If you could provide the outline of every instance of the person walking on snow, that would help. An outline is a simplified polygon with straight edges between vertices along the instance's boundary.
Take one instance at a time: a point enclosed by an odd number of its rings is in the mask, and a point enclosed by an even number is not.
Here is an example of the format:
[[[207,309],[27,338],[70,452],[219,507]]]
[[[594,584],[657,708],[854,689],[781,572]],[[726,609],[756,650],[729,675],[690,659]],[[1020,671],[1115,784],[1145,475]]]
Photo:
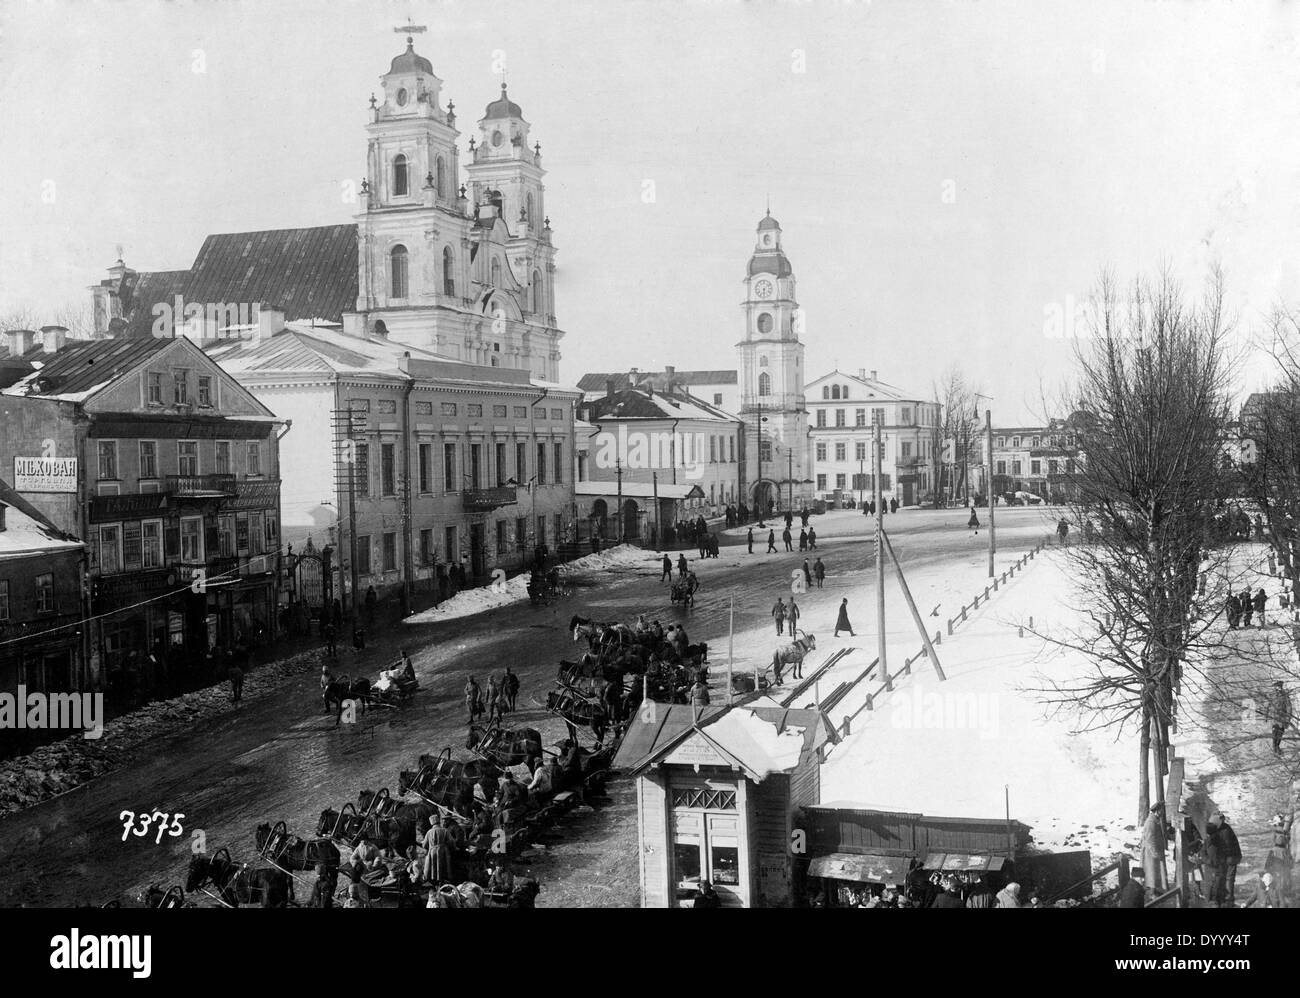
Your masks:
[[[802,567],[805,583],[805,589],[810,589],[812,586],[812,579],[811,570],[807,559],[804,559]]]
[[[968,529],[978,531],[980,524],[976,509],[972,506],[970,516],[968,520]]]
[[[807,550],[808,538],[806,529],[801,529],[799,540],[799,550],[803,551]]]
[[[1247,588],[1243,592],[1239,598],[1244,619],[1243,627],[1251,627],[1254,606],[1251,591]]]
[[[816,550],[816,532],[814,527],[810,527],[808,532],[809,550]]]
[[[775,539],[775,534],[774,529],[769,529],[768,546],[767,553],[777,553],[777,549]]]
[[[784,635],[784,624],[786,617],[786,608],[782,598],[779,597],[771,612],[776,624],[776,631],[777,635]]]
[[[748,528],[747,535],[747,541],[748,553],[752,555],[754,547],[754,538],[753,529],[752,526]]]
[[[783,531],[782,537],[786,552],[793,552],[792,536],[790,528],[787,526]]]
[[[679,576],[680,580],[685,578],[688,568],[688,564],[684,554],[679,554],[678,565]]]
[[[813,568],[817,589],[823,588],[823,583],[825,576],[825,567],[820,557],[818,557],[815,562]]]
[[[1259,619],[1258,626],[1262,628],[1266,626],[1265,621],[1265,612],[1267,597],[1265,590],[1261,587],[1256,591],[1252,602],[1254,611],[1258,616]]]
[[[790,633],[792,637],[797,636],[797,624],[802,612],[797,607],[793,595],[786,614],[789,625]],[[798,676],[799,668],[796,664],[795,671],[796,677]]]
[[[1287,728],[1290,724],[1292,719],[1292,701],[1285,689],[1283,681],[1277,679],[1274,683],[1274,690],[1270,698],[1267,709],[1272,728],[1272,749],[1275,755],[1281,756],[1281,742]]]
[[[1067,519],[1063,517],[1058,521],[1057,532],[1061,546],[1065,546],[1067,542],[1067,537],[1069,530],[1069,525]]]
[[[664,553],[662,561],[661,585],[664,580],[671,580],[673,568],[671,559],[667,553]]]
[[[838,637],[840,630],[847,630],[851,636],[856,636],[849,621],[847,605],[847,598],[844,598],[839,609],[833,637]]]

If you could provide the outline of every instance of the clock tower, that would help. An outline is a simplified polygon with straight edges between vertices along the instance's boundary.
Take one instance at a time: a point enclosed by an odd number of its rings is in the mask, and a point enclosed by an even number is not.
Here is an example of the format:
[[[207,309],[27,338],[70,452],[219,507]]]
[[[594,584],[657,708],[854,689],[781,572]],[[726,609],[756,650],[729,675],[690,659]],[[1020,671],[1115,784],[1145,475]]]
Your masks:
[[[765,514],[769,499],[782,509],[792,499],[796,509],[811,496],[808,426],[804,394],[804,348],[798,336],[803,321],[795,296],[795,281],[792,269],[782,247],[782,228],[769,211],[757,225],[757,240],[745,276],[744,337],[737,345],[740,357],[741,416],[747,426],[744,487],[750,506]]]

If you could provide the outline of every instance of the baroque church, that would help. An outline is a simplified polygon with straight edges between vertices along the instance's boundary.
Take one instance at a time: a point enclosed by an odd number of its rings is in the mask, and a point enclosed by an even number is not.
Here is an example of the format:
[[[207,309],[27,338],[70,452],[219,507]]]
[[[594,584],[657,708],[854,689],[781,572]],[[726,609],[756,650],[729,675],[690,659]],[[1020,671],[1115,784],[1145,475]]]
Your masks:
[[[408,36],[406,48],[380,78],[382,96],[371,95],[366,166],[355,224],[209,235],[189,270],[136,272],[119,259],[105,280],[93,286],[95,332],[100,335],[154,336],[161,309],[170,309],[180,334],[204,341],[236,333],[254,305],[276,305],[289,321],[342,326],[344,333],[385,337],[470,363],[527,370],[538,380],[558,382],[560,354],[553,293],[555,248],[546,209],[541,147],[530,135],[530,126],[502,83],[500,96],[487,105],[468,144],[468,162],[463,165],[454,102],[443,99],[443,84]]]

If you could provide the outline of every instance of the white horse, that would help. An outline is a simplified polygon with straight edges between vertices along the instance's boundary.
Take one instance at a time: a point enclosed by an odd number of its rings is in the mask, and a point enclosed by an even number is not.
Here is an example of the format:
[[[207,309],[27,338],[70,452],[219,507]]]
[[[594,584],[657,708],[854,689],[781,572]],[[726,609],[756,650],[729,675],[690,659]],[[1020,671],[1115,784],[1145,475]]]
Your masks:
[[[779,647],[774,650],[772,661],[772,665],[774,676],[779,684],[782,671],[784,665],[794,665],[797,669],[801,669],[802,664],[808,652],[815,649],[815,635],[805,633],[805,637],[797,637],[793,642]]]

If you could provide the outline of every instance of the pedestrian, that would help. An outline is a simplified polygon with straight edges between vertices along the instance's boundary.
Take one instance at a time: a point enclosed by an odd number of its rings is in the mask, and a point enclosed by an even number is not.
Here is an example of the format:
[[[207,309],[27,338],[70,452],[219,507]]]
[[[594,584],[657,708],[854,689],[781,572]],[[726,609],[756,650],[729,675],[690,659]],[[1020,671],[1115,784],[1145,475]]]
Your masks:
[[[1241,606],[1238,597],[1234,594],[1230,593],[1227,597],[1225,603],[1225,612],[1230,630],[1238,628],[1241,613]]]
[[[1142,861],[1145,877],[1145,882],[1157,895],[1164,892],[1166,884],[1165,858],[1167,843],[1163,801],[1151,805],[1142,830]]]
[[[786,618],[789,624],[790,636],[797,636],[796,629],[801,613],[792,595],[790,603],[786,611]],[[797,663],[795,668],[796,678],[799,673],[799,667]]]
[[[238,662],[232,662],[228,670],[228,678],[231,684],[233,701],[238,702],[241,700],[244,681],[244,673]]]
[[[464,700],[471,725],[482,711],[481,694],[481,689],[475,678],[471,675],[467,678],[464,688]]]
[[[980,524],[976,509],[973,506],[968,521],[968,529],[978,532]]]
[[[1283,681],[1277,679],[1274,683],[1274,690],[1270,698],[1267,708],[1269,719],[1272,725],[1272,749],[1275,755],[1282,756],[1281,743],[1286,730],[1292,720],[1292,701],[1285,689]]]
[[[710,554],[716,560],[719,556],[719,541],[717,535],[710,535]]]
[[[1242,858],[1240,846],[1234,831],[1221,813],[1215,812],[1209,819],[1212,830],[1211,837],[1217,842],[1219,863],[1217,869],[1216,890],[1212,891],[1212,899],[1221,907],[1235,907],[1235,883],[1237,868]]]
[[[377,603],[377,595],[373,585],[369,585],[364,598],[367,624],[373,628]]]
[[[813,567],[813,572],[816,582],[816,587],[819,589],[823,588],[823,584],[825,576],[825,567],[820,555],[816,560]]]
[[[340,599],[334,599],[332,609],[332,622],[337,629],[342,626],[343,617]]]
[[[1057,527],[1057,532],[1060,542],[1063,546],[1067,544],[1067,537],[1069,530],[1069,525],[1066,518],[1062,517],[1059,521]]]
[[[1253,598],[1253,608],[1259,619],[1258,625],[1261,629],[1266,626],[1265,617],[1265,613],[1267,598],[1265,590],[1261,587],[1256,592]]]
[[[851,636],[856,636],[849,621],[847,605],[847,598],[843,598],[839,610],[833,636],[838,638],[838,633],[842,630],[847,630]]]
[[[771,612],[776,624],[776,635],[784,635],[784,625],[786,617],[786,608],[782,598],[779,597]]]
[[[337,657],[337,648],[336,644],[337,638],[337,629],[333,623],[327,621],[324,628],[324,634],[327,650],[327,654],[332,657]]]
[[[489,674],[486,692],[486,701],[489,726],[495,718],[498,722],[502,719],[501,702],[501,692],[500,683],[495,674]]]
[[[504,690],[507,709],[513,713],[516,709],[516,701],[520,686],[520,682],[517,674],[513,673],[510,667],[506,665],[504,681]]]
[[[683,552],[683,554],[679,554],[678,563],[679,578],[684,579],[688,569],[688,564]]]
[[[788,529],[792,527],[793,521],[793,513],[787,510],[784,514],[785,527]]]
[[[808,526],[810,513],[806,506],[802,508],[800,513],[801,525],[806,528]]]
[[[662,561],[661,583],[666,580],[671,580],[673,568],[671,559],[667,553],[664,553]]]
[[[332,874],[325,863],[317,863],[315,870],[317,877],[312,889],[309,907],[314,908],[334,908],[334,894],[337,887],[337,870]]]
[[[895,513],[897,512],[899,504],[896,498],[891,498],[890,503],[890,512]]]
[[[1289,814],[1277,813],[1270,820],[1272,831],[1272,845],[1266,858],[1264,868],[1266,873],[1270,873],[1280,880],[1279,886],[1283,896],[1288,896],[1291,892],[1293,876],[1294,855],[1291,846],[1291,836],[1295,815],[1294,808]]]
[[[1251,627],[1254,608],[1251,591],[1247,588],[1239,597],[1243,619],[1243,627]]]
[[[786,553],[794,551],[792,540],[792,535],[790,527],[788,525],[783,531],[782,537]]]
[[[748,528],[747,535],[747,543],[748,553],[752,555],[754,546],[754,535],[752,526]]]
[[[693,707],[706,707],[710,703],[708,686],[700,675],[696,680],[690,691],[691,703]]]
[[[799,537],[799,551],[807,551],[808,540],[807,529],[801,529]]]
[[[438,884],[451,880],[451,863],[450,838],[447,827],[443,826],[440,813],[434,813],[430,819],[430,824],[423,838],[423,845],[426,851],[425,860],[424,877],[425,883]]]
[[[775,539],[775,534],[774,529],[769,529],[768,545],[766,553],[777,553],[777,549]]]
[[[812,587],[812,576],[809,564],[806,557],[803,562],[802,568],[805,584],[805,590],[806,590]]]
[[[809,546],[810,550],[816,550],[816,534],[815,527],[810,527],[808,532]]]
[[[996,896],[996,908],[1018,908],[1022,907],[1019,897],[1020,887],[1019,883],[1011,882],[1006,885]]]

